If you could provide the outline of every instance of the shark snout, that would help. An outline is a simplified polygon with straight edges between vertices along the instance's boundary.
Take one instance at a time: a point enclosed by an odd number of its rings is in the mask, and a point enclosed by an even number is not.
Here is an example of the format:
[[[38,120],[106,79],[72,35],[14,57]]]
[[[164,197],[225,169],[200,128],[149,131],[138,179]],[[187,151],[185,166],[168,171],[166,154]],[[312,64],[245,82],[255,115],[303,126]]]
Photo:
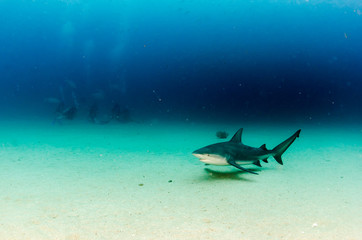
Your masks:
[[[193,155],[198,158],[202,158],[203,155],[202,154],[193,152],[192,155]]]
[[[193,150],[192,155],[193,155],[198,158],[202,158],[205,153],[202,151],[200,150],[202,149],[198,149],[194,151]]]

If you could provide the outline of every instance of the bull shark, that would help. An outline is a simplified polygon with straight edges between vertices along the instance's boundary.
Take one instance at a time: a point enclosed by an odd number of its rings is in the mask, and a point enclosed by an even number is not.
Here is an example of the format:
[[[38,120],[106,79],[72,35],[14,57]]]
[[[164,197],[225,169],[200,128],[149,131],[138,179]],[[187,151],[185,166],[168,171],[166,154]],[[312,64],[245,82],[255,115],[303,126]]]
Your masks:
[[[252,164],[256,165],[261,167],[260,161],[267,162],[269,157],[272,156],[279,164],[283,165],[283,162],[281,156],[295,140],[300,135],[301,129],[297,131],[290,137],[281,143],[271,150],[267,149],[265,144],[258,148],[247,146],[242,143],[242,136],[243,128],[240,128],[231,139],[230,141],[213,144],[204,147],[194,151],[192,154],[203,162],[207,164],[216,165],[230,165],[247,172],[254,174],[259,174],[241,166],[241,165]]]

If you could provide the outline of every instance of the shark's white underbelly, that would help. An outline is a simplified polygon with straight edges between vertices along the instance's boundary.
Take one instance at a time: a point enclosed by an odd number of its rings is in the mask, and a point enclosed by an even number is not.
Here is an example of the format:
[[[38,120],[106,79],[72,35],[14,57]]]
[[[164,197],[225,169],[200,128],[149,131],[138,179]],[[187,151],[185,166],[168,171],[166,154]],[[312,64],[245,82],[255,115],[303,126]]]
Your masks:
[[[200,161],[206,163],[206,164],[222,166],[231,165],[225,160],[227,159],[200,159]],[[235,162],[239,165],[244,165],[251,164],[255,161],[237,161]]]
[[[213,165],[217,165],[222,166],[229,165],[225,159],[200,159],[200,161],[205,163],[208,164]]]

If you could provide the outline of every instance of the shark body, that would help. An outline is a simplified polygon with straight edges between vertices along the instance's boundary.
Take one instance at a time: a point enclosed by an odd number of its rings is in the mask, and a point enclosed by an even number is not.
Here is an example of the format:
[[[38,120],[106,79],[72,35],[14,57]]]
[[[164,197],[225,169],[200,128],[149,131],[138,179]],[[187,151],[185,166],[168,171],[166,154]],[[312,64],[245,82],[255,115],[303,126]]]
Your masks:
[[[207,164],[216,165],[231,165],[237,168],[250,173],[258,174],[243,167],[240,165],[253,164],[261,167],[260,161],[268,162],[268,158],[272,156],[279,164],[283,165],[281,155],[283,154],[299,135],[301,130],[296,131],[292,136],[287,139],[271,150],[268,150],[264,144],[258,148],[248,146],[243,144],[241,139],[243,130],[241,127],[235,134],[230,141],[213,144],[207,146],[199,149],[193,152],[192,154],[197,157],[203,162]]]

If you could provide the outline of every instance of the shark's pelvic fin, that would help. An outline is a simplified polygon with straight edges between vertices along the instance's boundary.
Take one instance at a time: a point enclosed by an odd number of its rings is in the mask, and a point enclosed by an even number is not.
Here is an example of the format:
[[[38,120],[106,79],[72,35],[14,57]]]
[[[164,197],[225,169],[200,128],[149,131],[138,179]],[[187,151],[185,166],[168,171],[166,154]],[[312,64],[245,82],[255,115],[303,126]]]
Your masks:
[[[282,159],[281,157],[282,155],[294,141],[299,135],[301,131],[301,129],[298,130],[298,131],[293,134],[293,135],[283,142],[281,143],[272,150],[272,151],[274,154],[274,156],[273,156],[278,163],[282,165],[283,165]]]
[[[243,130],[243,128],[240,128],[234,135],[230,141],[231,142],[238,143],[242,143],[241,138]]]
[[[258,175],[258,173],[256,173],[247,169],[244,168],[239,165],[233,160],[228,160],[227,162],[231,165],[241,170],[254,174]]]
[[[262,167],[259,160],[253,163],[253,164],[257,166]]]

